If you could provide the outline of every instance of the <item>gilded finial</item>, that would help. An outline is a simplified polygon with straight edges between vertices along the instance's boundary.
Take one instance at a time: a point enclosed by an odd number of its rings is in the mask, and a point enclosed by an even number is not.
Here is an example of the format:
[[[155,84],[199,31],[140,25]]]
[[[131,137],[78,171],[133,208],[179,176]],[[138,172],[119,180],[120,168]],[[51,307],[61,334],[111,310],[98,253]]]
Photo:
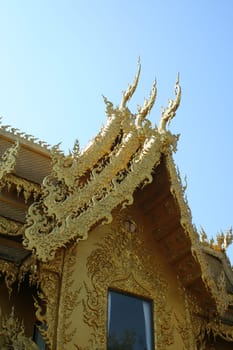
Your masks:
[[[155,102],[157,94],[157,92],[156,79],[153,84],[149,100],[145,99],[144,104],[143,106],[138,108],[138,113],[136,117],[136,122],[139,126],[148,114],[152,108]]]
[[[219,232],[216,236],[216,239],[212,238],[209,240],[208,241],[207,235],[204,230],[205,229],[201,228],[200,236],[202,244],[211,248],[215,250],[223,252],[227,250],[228,247],[232,244],[233,240],[233,234],[232,227],[229,228],[231,229],[229,229],[224,232],[223,231]]]
[[[162,113],[158,129],[159,132],[162,133],[166,132],[166,127],[174,117],[178,108],[180,104],[181,96],[181,88],[179,82],[179,74],[178,72],[175,86],[175,94],[176,96],[174,100],[170,99],[168,101],[168,107],[166,108],[162,108]]]
[[[80,155],[80,145],[78,139],[76,139],[73,147],[72,154],[74,158],[78,158]]]
[[[126,106],[126,104],[130,99],[134,93],[137,87],[140,75],[141,67],[140,58],[139,56],[138,63],[138,69],[136,75],[132,84],[133,85],[129,85],[127,90],[123,92],[123,95],[122,100],[120,106],[120,108],[121,110],[125,108]]]
[[[157,93],[156,81],[154,81],[149,98],[145,100],[143,105],[138,110],[135,116],[127,107],[127,103],[135,91],[139,80],[141,65],[139,60],[137,73],[133,82],[123,94],[120,107],[116,107],[104,97],[106,107],[107,121],[105,125],[91,142],[80,154],[78,142],[67,157],[60,153],[59,145],[54,146],[50,152],[52,156],[52,172],[43,180],[41,201],[32,204],[28,211],[26,228],[24,234],[24,242],[27,249],[34,250],[39,259],[45,262],[54,258],[57,250],[72,241],[78,241],[87,239],[90,230],[101,223],[109,223],[112,219],[112,213],[115,208],[124,207],[133,203],[135,189],[143,186],[153,181],[153,171],[161,160],[161,154],[167,154],[175,149],[178,136],[169,133],[158,135],[158,129],[152,129],[150,121],[147,117],[155,102]],[[176,97],[174,101],[170,101],[167,109],[163,114],[161,125],[161,130],[165,130],[166,124],[174,116],[180,100],[179,76],[175,88]]]
[[[228,248],[228,246],[232,244],[233,238],[232,226],[231,228],[226,231],[227,232],[222,232],[218,233],[216,239],[217,239],[217,243],[219,248],[220,249],[224,251]]]

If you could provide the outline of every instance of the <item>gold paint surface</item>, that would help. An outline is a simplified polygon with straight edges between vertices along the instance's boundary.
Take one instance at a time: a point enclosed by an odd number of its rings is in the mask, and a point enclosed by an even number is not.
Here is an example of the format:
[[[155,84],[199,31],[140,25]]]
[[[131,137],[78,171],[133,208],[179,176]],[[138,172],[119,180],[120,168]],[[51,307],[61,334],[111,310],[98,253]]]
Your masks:
[[[144,101],[144,105],[139,108],[136,115],[132,114],[126,106],[127,101],[129,100],[136,88],[140,71],[140,64],[138,72],[133,83],[123,95],[120,107],[115,107],[105,98],[107,118],[107,123],[87,148],[81,153],[77,144],[72,154],[65,156],[60,152],[57,145],[52,151],[53,164],[52,173],[44,179],[42,189],[42,198],[30,206],[28,212],[24,243],[30,250],[35,250],[39,260],[46,261],[53,259],[58,248],[62,247],[72,240],[86,240],[91,228],[98,224],[111,222],[112,218],[111,212],[118,206],[126,207],[132,204],[135,189],[151,182],[154,169],[160,162],[161,154],[166,154],[176,149],[177,137],[166,131],[166,125],[174,116],[180,102],[181,92],[178,80],[175,86],[176,100],[169,100],[168,108],[163,110],[159,129],[151,126],[151,122],[146,118],[155,102],[157,90],[155,82],[149,99]]]
[[[119,108],[105,98],[107,121],[99,133],[84,150],[80,151],[77,141],[73,150],[67,157],[61,152],[58,145],[50,149],[48,157],[52,156],[52,171],[44,180],[42,186],[18,177],[14,174],[20,139],[24,139],[25,143],[36,146],[37,140],[30,135],[21,134],[18,130],[2,126],[2,132],[13,135],[17,142],[5,151],[0,161],[0,187],[23,197],[25,203],[35,201],[29,208],[25,226],[3,217],[0,218],[0,233],[14,239],[24,234],[24,246],[34,254],[19,263],[0,259],[0,274],[10,294],[14,283],[23,284],[26,277],[36,290],[34,301],[36,319],[44,326],[40,328],[49,350],[105,350],[107,342],[107,298],[109,288],[151,300],[153,305],[154,342],[156,350],[172,349],[203,350],[219,348],[212,340],[221,338],[221,341],[233,342],[233,327],[225,321],[229,315],[233,300],[227,289],[231,280],[231,272],[219,257],[233,240],[232,230],[217,235],[217,242],[208,241],[203,230],[200,240],[196,229],[193,225],[191,214],[185,195],[186,185],[182,184],[179,173],[172,158],[172,152],[176,151],[178,136],[167,131],[167,126],[175,115],[181,99],[181,90],[178,77],[175,86],[175,97],[162,112],[158,127],[152,127],[148,116],[155,102],[157,93],[156,82],[152,88],[150,96],[138,110],[136,114],[131,113],[126,105],[137,88],[141,67],[139,62],[138,71],[133,82],[124,93]],[[144,186],[153,182],[158,168],[163,161],[167,170],[166,182],[168,187],[166,195],[160,193],[159,198],[150,198],[148,193],[144,200],[151,201],[151,221],[153,228],[144,220],[147,214],[136,200],[134,195],[137,189],[143,195]],[[33,349],[33,345],[23,336],[23,330],[12,313],[7,319],[3,319],[0,328],[0,345],[9,334],[2,336],[2,330],[8,333],[10,324],[14,323],[13,340],[17,331],[20,335],[19,340],[28,345],[27,349]],[[207,253],[220,260],[224,268],[215,279],[206,257]],[[160,227],[162,216],[167,218],[166,226]],[[163,182],[158,175],[157,182],[158,188]],[[208,298],[208,307],[203,304],[204,297]],[[38,142],[39,146],[48,150],[45,144]],[[147,208],[150,213],[150,204]]]

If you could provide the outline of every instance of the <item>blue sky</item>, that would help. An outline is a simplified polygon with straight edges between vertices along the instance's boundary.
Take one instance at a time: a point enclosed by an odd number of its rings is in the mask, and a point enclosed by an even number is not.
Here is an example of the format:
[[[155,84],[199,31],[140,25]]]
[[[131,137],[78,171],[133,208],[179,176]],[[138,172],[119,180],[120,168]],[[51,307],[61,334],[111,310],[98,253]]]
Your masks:
[[[232,138],[233,120],[231,104],[233,100],[233,1],[201,0],[192,1],[182,0],[144,1],[134,0],[44,1],[4,1],[0,1],[0,113],[3,117],[3,123],[12,125],[53,145],[62,141],[62,148],[67,151],[78,137],[82,147],[94,136],[105,121],[103,94],[115,104],[120,102],[122,92],[132,80],[136,72],[138,56],[141,57],[142,69],[140,83],[130,106],[133,112],[149,94],[154,79],[157,78],[158,96],[156,105],[149,116],[153,124],[158,122],[162,106],[167,104],[167,99],[173,97],[173,90],[177,73],[179,71],[183,94],[180,109],[169,127],[172,132],[181,134],[177,152],[175,159],[183,177],[187,175],[188,186],[187,191],[188,200],[193,214],[193,221],[197,227],[203,226],[210,237],[221,230],[225,230],[232,225],[232,200],[233,196],[232,173],[233,167],[232,163],[233,143]],[[233,249],[229,249],[229,253],[233,259]]]

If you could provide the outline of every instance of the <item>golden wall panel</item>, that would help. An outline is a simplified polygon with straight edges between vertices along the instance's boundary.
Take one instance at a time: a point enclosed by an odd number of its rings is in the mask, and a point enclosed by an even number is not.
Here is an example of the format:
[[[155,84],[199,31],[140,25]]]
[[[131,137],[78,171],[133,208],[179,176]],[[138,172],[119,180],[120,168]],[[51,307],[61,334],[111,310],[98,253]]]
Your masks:
[[[114,218],[112,224],[99,227],[92,231],[87,241],[79,242],[78,247],[67,251],[68,255],[63,269],[63,288],[61,294],[59,310],[59,319],[60,329],[57,335],[57,349],[62,350],[74,349],[83,350],[105,350],[107,337],[107,297],[109,288],[150,299],[153,303],[154,342],[156,350],[165,349],[182,349],[188,343],[192,345],[187,349],[194,350],[194,338],[190,323],[187,331],[188,312],[180,286],[169,265],[160,253],[152,234],[140,221],[140,213],[135,213],[128,211],[120,211]],[[184,336],[185,330],[190,335],[187,341]],[[181,325],[186,325],[184,330]]]

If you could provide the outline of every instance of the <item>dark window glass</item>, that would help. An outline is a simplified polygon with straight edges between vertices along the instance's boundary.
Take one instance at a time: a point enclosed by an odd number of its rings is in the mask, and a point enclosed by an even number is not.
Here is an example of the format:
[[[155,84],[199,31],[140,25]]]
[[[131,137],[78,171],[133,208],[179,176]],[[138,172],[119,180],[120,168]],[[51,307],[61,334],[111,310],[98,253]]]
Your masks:
[[[39,330],[37,324],[34,328],[34,334],[33,339],[34,341],[37,345],[40,350],[46,350],[46,345],[44,340]]]
[[[153,350],[152,313],[152,302],[126,294],[119,293],[111,290],[108,294],[108,341],[107,350]]]

